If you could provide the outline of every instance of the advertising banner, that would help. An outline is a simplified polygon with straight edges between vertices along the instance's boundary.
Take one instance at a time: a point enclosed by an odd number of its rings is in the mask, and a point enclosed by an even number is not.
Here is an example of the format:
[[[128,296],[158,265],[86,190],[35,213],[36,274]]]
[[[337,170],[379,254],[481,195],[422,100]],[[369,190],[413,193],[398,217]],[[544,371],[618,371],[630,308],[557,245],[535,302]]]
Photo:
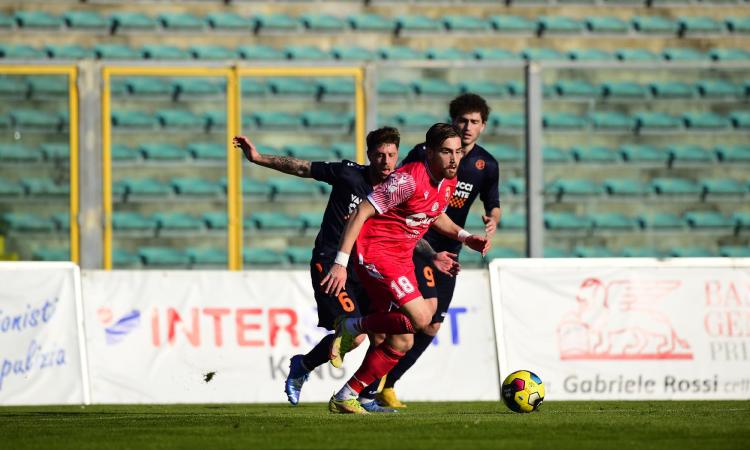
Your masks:
[[[494,260],[490,267],[494,314],[500,371],[504,375],[516,369],[528,369],[538,374],[545,383],[549,400],[620,399],[750,399],[750,259],[703,259],[683,258],[671,260],[641,259],[594,259]]]
[[[78,338],[83,335],[80,310],[81,300],[79,269],[75,264],[69,263],[0,262],[0,405],[31,405],[88,403],[87,376],[85,372],[85,355]]]
[[[285,402],[284,385],[291,356],[308,352],[327,332],[317,326],[317,316],[308,271],[259,271],[237,272],[201,271],[84,271],[82,278],[91,379],[92,398],[95,403]],[[456,298],[437,343],[402,380],[398,393],[408,400],[474,400],[499,398],[488,282],[486,272],[476,271],[460,275]],[[301,402],[327,401],[357,369],[365,352],[364,346],[347,355],[343,369],[336,369],[327,363],[314,371],[302,391]]]

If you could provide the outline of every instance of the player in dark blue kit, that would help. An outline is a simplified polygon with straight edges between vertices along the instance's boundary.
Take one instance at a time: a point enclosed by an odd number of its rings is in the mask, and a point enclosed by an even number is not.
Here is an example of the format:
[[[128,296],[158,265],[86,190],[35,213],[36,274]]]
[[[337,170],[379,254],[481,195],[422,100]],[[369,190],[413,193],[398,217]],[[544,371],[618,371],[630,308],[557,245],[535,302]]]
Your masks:
[[[452,122],[461,130],[461,138],[464,155],[460,162],[457,175],[458,183],[446,212],[456,225],[464,226],[472,204],[478,195],[482,201],[485,213],[482,217],[487,238],[492,239],[501,215],[499,196],[499,166],[495,158],[476,142],[485,128],[490,109],[483,98],[475,94],[467,93],[457,97],[450,103],[449,112]],[[378,392],[378,381],[367,387],[361,395],[365,398],[376,398],[381,405],[396,408],[406,406],[396,397],[394,385],[428,347],[437,333],[447,313],[455,287],[455,277],[447,276],[435,270],[429,259],[424,258],[424,252],[414,253],[415,269],[420,291],[426,300],[437,303],[431,325],[415,335],[413,347],[386,376],[381,392]],[[448,252],[458,257],[462,244],[430,230],[424,238],[436,252]],[[402,164],[424,159],[426,150],[424,144],[420,144],[410,151]]]
[[[346,289],[337,296],[326,294],[320,285],[320,280],[327,274],[337,255],[339,241],[348,217],[373,190],[373,186],[385,180],[395,168],[398,160],[399,133],[394,127],[383,127],[367,134],[367,156],[371,165],[365,166],[346,160],[339,162],[312,162],[289,157],[265,155],[259,153],[251,141],[243,136],[234,137],[235,146],[241,148],[247,159],[253,163],[299,177],[310,178],[329,183],[332,187],[319,232],[316,238],[310,263],[311,279],[318,311],[319,326],[334,331],[334,319],[342,315],[358,318],[367,313],[368,305],[366,296],[353,269],[349,271]],[[325,337],[306,355],[296,355],[291,358],[289,375],[284,386],[289,401],[293,406],[298,403],[302,386],[313,369],[329,361],[329,351],[334,335],[330,334]],[[436,255],[435,265],[448,272],[456,270],[457,264],[444,254]],[[374,401],[362,406],[372,412],[394,412],[379,407]]]

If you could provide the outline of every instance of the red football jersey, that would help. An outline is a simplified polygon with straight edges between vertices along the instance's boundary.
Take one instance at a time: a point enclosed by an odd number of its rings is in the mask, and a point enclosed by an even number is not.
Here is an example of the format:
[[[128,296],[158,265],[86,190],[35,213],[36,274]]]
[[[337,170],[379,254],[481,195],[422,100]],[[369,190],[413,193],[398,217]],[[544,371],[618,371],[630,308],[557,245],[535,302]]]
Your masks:
[[[393,173],[382,183],[374,188],[368,199],[379,213],[366,221],[357,239],[357,251],[363,258],[365,262],[391,266],[396,265],[413,267],[412,254],[417,242],[421,239],[438,216],[445,211],[457,184],[457,179],[444,179],[437,181],[433,179],[425,161],[417,161],[403,166]]]

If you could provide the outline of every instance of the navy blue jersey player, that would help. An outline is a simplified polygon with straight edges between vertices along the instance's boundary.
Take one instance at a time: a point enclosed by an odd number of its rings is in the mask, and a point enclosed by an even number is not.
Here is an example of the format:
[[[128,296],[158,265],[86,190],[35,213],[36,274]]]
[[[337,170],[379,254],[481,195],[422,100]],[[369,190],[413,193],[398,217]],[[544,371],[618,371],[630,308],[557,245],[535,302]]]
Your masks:
[[[251,141],[242,135],[234,139],[235,145],[243,150],[246,158],[253,163],[299,177],[311,178],[328,183],[332,188],[312,253],[310,264],[311,281],[317,306],[319,326],[334,331],[334,320],[340,316],[360,316],[367,313],[368,307],[367,299],[353,269],[349,271],[345,290],[336,296],[326,294],[320,285],[320,281],[328,272],[336,257],[340,238],[349,215],[356,209],[357,205],[373,191],[373,186],[384,181],[396,167],[400,140],[399,131],[391,127],[384,127],[367,134],[367,155],[371,165],[364,166],[351,161],[331,162],[312,162],[289,157],[265,155],[259,153]],[[329,361],[329,350],[333,337],[332,333],[322,339],[311,351],[304,355],[296,355],[291,358],[289,375],[284,385],[289,402],[294,405],[298,403],[302,386],[312,370]],[[450,272],[458,265],[444,254],[439,254],[435,263],[443,270]],[[365,406],[376,412],[385,412],[373,402]],[[423,244],[420,248],[429,248]]]
[[[484,99],[478,95],[469,93],[458,96],[450,103],[449,113],[453,123],[460,129],[464,156],[460,162],[457,175],[458,183],[446,213],[459,226],[464,227],[472,204],[477,197],[481,198],[484,208],[483,220],[487,237],[492,239],[501,215],[499,196],[499,168],[497,160],[476,142],[485,128],[490,109]],[[447,313],[455,287],[455,278],[447,276],[435,270],[428,259],[422,254],[414,252],[414,264],[420,292],[427,301],[436,302],[434,315],[431,324],[421,332],[415,335],[413,347],[387,375],[381,391],[377,395],[378,402],[382,405],[396,408],[406,406],[396,397],[394,385],[428,347],[437,333]],[[446,251],[458,257],[462,244],[430,230],[425,236],[425,240],[438,252]],[[410,151],[401,164],[424,159],[425,149],[424,144],[420,144]],[[374,384],[365,389],[365,396],[374,397],[378,387]]]

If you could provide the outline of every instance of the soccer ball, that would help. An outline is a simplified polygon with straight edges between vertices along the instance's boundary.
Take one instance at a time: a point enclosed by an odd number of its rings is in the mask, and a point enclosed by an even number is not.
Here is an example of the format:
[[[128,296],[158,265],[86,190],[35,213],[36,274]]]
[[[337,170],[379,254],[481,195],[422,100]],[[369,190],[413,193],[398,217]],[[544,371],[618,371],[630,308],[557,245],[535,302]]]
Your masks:
[[[537,410],[544,398],[545,394],[545,388],[541,379],[535,373],[525,370],[520,370],[512,373],[505,378],[502,385],[502,400],[509,409],[515,412],[522,413],[529,413]]]

